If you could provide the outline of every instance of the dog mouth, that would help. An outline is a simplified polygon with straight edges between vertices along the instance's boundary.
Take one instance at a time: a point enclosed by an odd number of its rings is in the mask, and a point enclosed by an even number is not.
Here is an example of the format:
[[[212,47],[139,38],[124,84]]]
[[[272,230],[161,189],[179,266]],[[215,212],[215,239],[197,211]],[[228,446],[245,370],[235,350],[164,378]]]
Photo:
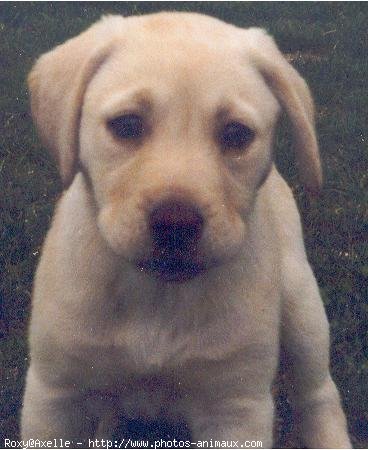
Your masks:
[[[146,272],[165,282],[183,282],[194,278],[206,269],[206,267],[198,262],[178,257],[166,257],[164,258],[154,258],[142,261],[137,264],[138,269]]]

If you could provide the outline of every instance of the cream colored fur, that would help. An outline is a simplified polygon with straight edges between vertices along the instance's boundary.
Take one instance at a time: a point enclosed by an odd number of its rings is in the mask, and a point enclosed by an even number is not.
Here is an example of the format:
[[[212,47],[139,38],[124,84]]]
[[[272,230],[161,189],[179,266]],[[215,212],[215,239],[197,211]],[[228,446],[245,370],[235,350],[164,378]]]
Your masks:
[[[317,190],[321,183],[321,171],[313,119],[313,103],[306,83],[282,56],[271,38],[261,28],[241,29],[209,17],[185,13],[162,13],[139,17],[106,17],[80,35],[39,58],[29,77],[33,116],[41,137],[56,157],[65,187],[44,246],[35,281],[30,336],[31,362],[27,377],[22,418],[22,439],[78,438],[95,436],[98,421],[111,416],[185,418],[195,439],[262,440],[264,448],[272,446],[273,401],[270,390],[278,365],[279,350],[281,343],[291,359],[292,392],[300,415],[301,438],[308,447],[350,447],[346,424],[337,391],[329,372],[329,328],[316,283],[305,253],[299,216],[292,193],[272,163],[272,140],[280,109],[285,110],[291,122],[301,177],[309,190]],[[198,252],[208,270],[183,283],[164,282],[137,268],[135,263],[149,253],[151,246],[146,213],[156,203],[174,194],[195,203],[206,221]],[[255,139],[244,152],[222,152],[216,136],[222,120],[242,120],[255,131]],[[143,115],[149,123],[149,132],[140,144],[116,140],[106,125],[106,120],[128,112]]]

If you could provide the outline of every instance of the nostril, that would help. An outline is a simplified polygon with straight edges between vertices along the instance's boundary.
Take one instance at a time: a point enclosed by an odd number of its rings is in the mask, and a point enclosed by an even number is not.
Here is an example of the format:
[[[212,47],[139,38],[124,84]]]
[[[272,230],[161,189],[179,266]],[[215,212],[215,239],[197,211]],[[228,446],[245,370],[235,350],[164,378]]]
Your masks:
[[[149,222],[152,238],[156,246],[172,251],[176,249],[181,250],[186,249],[197,242],[201,236],[203,228],[203,217],[195,207],[189,203],[180,201],[171,200],[167,200],[158,205],[150,214]]]

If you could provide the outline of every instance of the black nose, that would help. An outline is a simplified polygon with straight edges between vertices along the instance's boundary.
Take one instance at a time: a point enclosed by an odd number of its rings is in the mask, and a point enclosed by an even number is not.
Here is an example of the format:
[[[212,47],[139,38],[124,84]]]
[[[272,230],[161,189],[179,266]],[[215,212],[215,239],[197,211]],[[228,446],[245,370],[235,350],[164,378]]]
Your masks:
[[[204,219],[197,209],[191,204],[187,202],[175,200],[166,200],[159,204],[155,208],[151,213],[149,219],[149,223],[152,239],[156,247],[163,250],[171,252],[176,251],[190,250],[198,241],[202,235]]]

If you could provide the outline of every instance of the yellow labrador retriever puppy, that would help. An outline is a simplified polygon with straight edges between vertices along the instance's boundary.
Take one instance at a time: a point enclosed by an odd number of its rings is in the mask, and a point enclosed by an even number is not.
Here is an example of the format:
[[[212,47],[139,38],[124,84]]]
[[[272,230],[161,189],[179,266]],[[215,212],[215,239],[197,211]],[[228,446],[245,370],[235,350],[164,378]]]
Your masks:
[[[259,28],[241,29],[210,17],[187,13],[162,13],[138,17],[107,16],[85,32],[39,58],[29,77],[33,116],[43,141],[56,157],[65,188],[45,243],[36,277],[30,331],[31,362],[27,377],[22,418],[22,439],[79,438],[95,436],[98,421],[115,411],[129,418],[176,417],[187,420],[194,440],[261,440],[265,448],[272,445],[273,402],[270,390],[277,368],[281,342],[292,361],[292,389],[299,414],[302,440],[308,447],[350,447],[345,418],[329,370],[329,329],[316,282],[306,257],[298,212],[291,191],[273,164],[272,140],[280,111],[284,109],[290,119],[301,176],[307,189],[317,190],[321,183],[321,171],[314,126],[312,98],[304,81],[282,56],[271,37]]]

